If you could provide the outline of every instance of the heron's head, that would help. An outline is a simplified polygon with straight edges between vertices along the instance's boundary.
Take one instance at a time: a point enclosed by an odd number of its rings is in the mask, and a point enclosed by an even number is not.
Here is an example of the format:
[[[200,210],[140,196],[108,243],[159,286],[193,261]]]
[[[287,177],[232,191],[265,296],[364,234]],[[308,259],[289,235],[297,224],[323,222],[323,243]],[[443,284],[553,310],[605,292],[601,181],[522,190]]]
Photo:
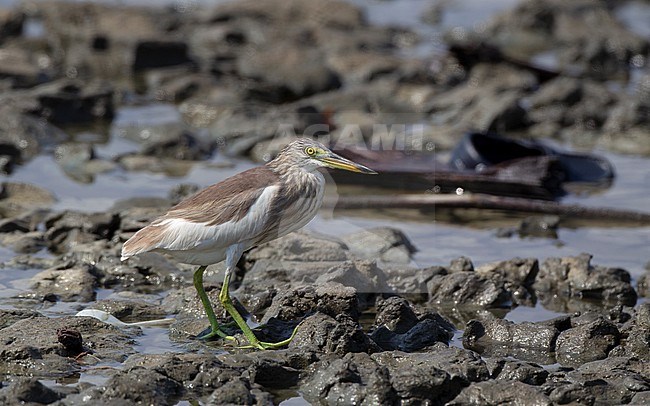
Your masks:
[[[280,165],[288,164],[309,171],[313,171],[320,167],[339,169],[355,172],[369,174],[376,174],[376,172],[369,168],[342,157],[328,149],[322,144],[316,141],[306,138],[301,138],[287,145],[278,155],[275,160]]]

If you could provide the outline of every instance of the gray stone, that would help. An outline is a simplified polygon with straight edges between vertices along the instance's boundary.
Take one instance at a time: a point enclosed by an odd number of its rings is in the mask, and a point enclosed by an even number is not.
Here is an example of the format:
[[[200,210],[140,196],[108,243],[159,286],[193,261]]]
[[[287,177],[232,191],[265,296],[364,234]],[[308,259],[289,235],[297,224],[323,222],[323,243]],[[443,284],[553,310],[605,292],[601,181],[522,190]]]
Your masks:
[[[539,365],[529,362],[514,360],[515,361],[502,358],[491,358],[485,361],[490,369],[492,378],[499,380],[516,381],[522,382],[531,385],[542,385],[546,380],[549,374],[549,372]]]
[[[370,336],[372,340],[385,350],[398,350],[408,352],[416,351],[434,344],[436,342],[448,343],[453,336],[455,328],[451,323],[435,312],[428,312],[418,316],[404,299],[392,297],[378,303],[375,328]]]
[[[583,363],[606,358],[610,350],[619,344],[620,337],[620,333],[616,326],[611,322],[601,317],[597,317],[594,321],[574,327],[564,331],[557,337],[556,346],[556,355],[558,362],[564,365],[579,365]]]
[[[36,378],[19,378],[4,390],[0,391],[0,400],[4,404],[50,404],[60,399],[62,395],[44,385]]]
[[[492,318],[484,320],[473,320],[468,323],[463,335],[463,339],[467,346],[471,347],[478,346],[484,348],[491,345],[503,345],[536,349],[548,352],[554,351],[556,341],[561,331],[555,326],[549,323],[538,323],[524,322],[517,324],[513,322],[501,319]]]
[[[483,277],[474,272],[459,272],[447,275],[438,275],[429,280],[427,284],[430,296],[429,302],[433,304],[458,305],[462,306],[467,305],[486,307],[496,307],[505,305],[509,303],[512,297],[510,293],[504,287],[503,282],[497,281]]]
[[[73,301],[89,302],[95,299],[95,290],[96,280],[91,272],[90,267],[57,267],[40,272],[31,279],[31,289],[35,291],[39,296],[46,297],[54,296],[58,300],[66,302]]]
[[[119,329],[93,318],[83,317],[68,317],[52,318],[36,317],[19,320],[0,330],[0,342],[4,343],[1,350],[4,361],[1,368],[3,374],[38,376],[67,376],[79,370],[79,363],[82,359],[86,364],[94,364],[100,360],[120,362],[136,351],[132,348],[134,344],[133,335],[138,333],[139,329]],[[57,331],[62,329],[75,330],[81,334],[84,351],[88,351],[90,355],[86,355],[76,360],[68,356],[64,347],[58,342]]]
[[[349,404],[364,405],[391,404],[396,401],[396,396],[391,386],[389,373],[387,368],[380,365],[365,353],[352,353],[333,358],[329,357],[313,364],[309,367],[300,383],[300,390],[307,401],[313,404]]]
[[[342,236],[342,240],[354,254],[366,259],[380,259],[387,262],[397,262],[408,263],[410,260],[410,255],[416,251],[415,247],[401,231],[393,228],[381,227]],[[395,252],[394,249],[398,249],[401,255]]]
[[[552,405],[551,401],[539,388],[517,381],[506,381],[495,380],[483,382],[474,383],[465,389],[453,400],[446,405],[515,405],[519,404],[534,405]]]
[[[334,318],[323,313],[317,313],[308,317],[301,323],[295,336],[289,345],[289,349],[297,349],[301,351],[312,351],[329,354],[330,353],[338,354],[340,356],[348,353],[371,352],[378,350],[376,346],[362,330],[358,324],[351,318],[343,313]]]
[[[401,403],[428,404],[444,404],[455,397],[467,383],[461,378],[449,376],[451,375],[435,365],[435,361],[431,361],[437,357],[434,353],[417,353],[409,354],[396,351],[378,353],[371,356],[379,365],[387,369],[390,377],[390,383]]]

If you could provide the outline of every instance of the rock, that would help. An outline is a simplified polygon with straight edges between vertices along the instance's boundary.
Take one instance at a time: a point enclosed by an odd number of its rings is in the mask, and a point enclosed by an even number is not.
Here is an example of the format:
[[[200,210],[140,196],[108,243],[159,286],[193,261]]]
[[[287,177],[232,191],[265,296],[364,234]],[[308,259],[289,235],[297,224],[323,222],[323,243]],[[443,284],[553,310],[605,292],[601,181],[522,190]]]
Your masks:
[[[392,268],[388,265],[384,270],[386,274],[388,286],[397,294],[410,300],[418,303],[426,301],[429,297],[427,285],[431,279],[439,275],[445,275],[449,272],[446,268],[437,266],[425,268],[408,268],[400,267]]]
[[[296,0],[286,1],[273,0],[263,3],[249,0],[236,3],[226,3],[218,5],[204,15],[205,21],[228,21],[237,19],[250,18],[263,21],[270,21],[281,26],[287,23],[302,21],[309,25],[320,25],[338,28],[343,30],[350,29],[364,24],[363,15],[359,8],[351,4],[336,0],[329,0],[322,2],[304,2]]]
[[[60,399],[62,395],[44,385],[36,378],[26,378],[19,378],[10,385],[4,390],[0,391],[0,400],[4,404],[50,404]]]
[[[2,173],[10,174],[15,166],[25,163],[42,151],[49,149],[53,146],[68,139],[68,135],[61,130],[44,120],[26,114],[22,111],[33,107],[22,109],[14,105],[21,103],[17,100],[11,100],[14,95],[6,93],[0,96],[0,105],[4,105],[0,110],[0,160]]]
[[[466,347],[473,349],[478,348],[482,349],[495,345],[502,345],[514,347],[527,348],[548,352],[554,352],[556,341],[560,333],[559,327],[563,324],[559,319],[557,323],[542,322],[538,323],[524,322],[517,324],[513,322],[501,319],[493,318],[483,320],[473,320],[468,323],[463,334],[463,341]]]
[[[606,358],[609,351],[619,343],[620,337],[620,333],[616,326],[611,322],[599,316],[596,320],[585,324],[576,326],[564,331],[557,337],[556,346],[556,356],[559,362],[564,365],[579,365],[583,363]]]
[[[466,82],[448,91],[438,95],[429,106],[429,110],[433,115],[435,124],[449,124],[460,130],[470,128],[481,130],[502,132],[527,127],[529,120],[527,113],[519,103],[525,92],[535,87],[537,80],[531,73],[517,70],[506,65],[479,64],[473,67]]]
[[[210,138],[219,145],[225,147],[224,151],[227,156],[249,154],[256,162],[267,162],[274,158],[279,150],[299,135],[310,135],[310,131],[321,129],[327,121],[327,117],[310,105],[304,106],[280,106],[234,105],[227,100],[219,102],[226,105],[206,106],[202,107],[209,110],[202,115],[209,114],[212,118],[208,124]]]
[[[631,306],[636,303],[637,295],[630,283],[630,276],[628,272],[621,269],[592,266],[590,263],[592,256],[588,254],[582,254],[576,257],[556,258],[547,259],[541,266],[536,280],[533,286],[536,291],[546,295],[558,295],[586,299],[601,300],[603,304],[620,303]]]
[[[398,352],[382,352],[371,356],[378,364],[388,370],[390,382],[400,402],[418,404],[444,404],[457,396],[466,384],[460,377],[452,377],[445,371],[435,366],[431,361],[437,355],[430,353],[419,353],[409,354]]]
[[[20,320],[31,318],[44,317],[36,311],[32,310],[20,309],[0,309],[0,330],[5,328]]]
[[[530,385],[538,386],[543,384],[550,373],[539,365],[529,362],[499,358],[495,359],[493,358],[487,360],[487,362],[492,378],[499,380],[514,381],[518,381]]]
[[[558,53],[558,61],[561,68],[566,71],[572,71],[575,75],[595,77],[603,80],[626,72],[631,58],[638,54],[646,54],[648,47],[648,41],[627,30],[611,11],[605,3],[591,0],[586,0],[569,4],[558,1],[541,2],[537,1],[526,1],[494,18],[482,35],[487,36],[495,45],[508,45],[510,50],[518,50],[520,54],[528,55],[545,50],[552,49]],[[610,40],[616,38],[615,43]]]
[[[74,80],[64,80],[53,82],[38,86],[31,90],[39,103],[38,107],[29,112],[43,117],[54,123],[61,124],[85,123],[103,119],[111,119],[114,113],[113,98],[114,89],[107,83],[97,81],[86,83]]]
[[[1,373],[6,374],[24,376],[67,376],[79,370],[79,362],[90,364],[102,361],[123,362],[128,355],[134,353],[132,334],[137,331],[120,329],[93,318],[82,317],[47,318],[41,317],[22,319],[0,330],[0,339],[4,361],[0,367]],[[64,348],[57,340],[57,331],[62,329],[76,330],[83,336],[83,350],[91,352],[93,356],[86,356],[76,359],[68,357]]]
[[[179,397],[183,389],[181,384],[154,370],[135,368],[126,371],[120,371],[112,377],[106,382],[106,389],[101,395],[100,400],[107,402],[119,402],[170,405],[174,403],[172,399]]]
[[[47,230],[45,234],[50,250],[57,253],[63,253],[72,250],[74,246],[99,240],[110,240],[119,228],[119,216],[114,213],[91,213],[93,214],[69,211],[65,211],[60,213],[54,214],[45,220],[45,226]]]
[[[622,339],[620,345],[610,351],[609,356],[631,356],[646,361],[650,360],[650,303],[641,303],[635,308],[634,317],[621,328]]]
[[[503,282],[491,280],[481,276],[474,272],[460,272],[447,275],[438,275],[430,279],[427,285],[430,297],[428,303],[435,304],[439,304],[467,306],[467,305],[485,307],[496,307],[508,305],[512,297],[510,293],[504,287]]]
[[[144,40],[137,43],[134,52],[134,57],[132,65],[132,70],[136,72],[148,69],[184,65],[191,65],[193,62],[190,56],[188,47],[185,42],[165,39],[159,39],[155,40]]]
[[[342,236],[341,238],[353,254],[365,259],[379,259],[386,262],[408,263],[412,254],[417,250],[404,234],[395,228],[385,228],[375,228],[355,233]]]
[[[599,139],[599,144],[603,145],[610,149],[624,153],[630,153],[647,155],[650,154],[650,149],[644,141],[650,125],[647,112],[650,107],[650,74],[646,74],[636,80],[637,86],[633,89],[632,94],[620,99],[616,105],[612,107],[603,127],[604,136]]]
[[[373,295],[383,293],[390,293],[391,291],[386,282],[386,277],[383,271],[378,267],[374,261],[347,261],[329,269],[326,273],[319,276],[315,282],[317,285],[329,282],[335,282],[347,286],[355,288],[358,294]]]
[[[87,183],[91,183],[94,179],[95,175],[115,169],[116,164],[111,161],[97,159],[92,146],[88,144],[74,143],[63,143],[55,148],[55,159],[67,176],[78,182]]]
[[[308,317],[301,323],[295,336],[289,345],[289,349],[298,349],[301,351],[312,351],[329,354],[332,353],[342,356],[348,353],[371,352],[376,351],[378,348],[361,329],[359,325],[351,318],[343,313],[334,318],[322,313],[317,313]]]
[[[105,299],[94,302],[91,306],[91,308],[104,311],[119,319],[124,322],[131,322],[142,321],[152,319],[164,318],[168,315],[160,305],[137,299],[137,295],[130,292],[121,292],[115,297],[120,297],[120,299]],[[132,299],[128,296],[136,296]]]
[[[31,254],[40,252],[47,247],[44,233],[37,231],[32,231],[34,232],[19,233],[0,234],[0,245],[6,246],[16,253],[21,254]]]
[[[246,56],[239,59],[237,65],[238,72],[241,76],[257,81],[256,85],[249,89],[249,96],[278,104],[289,102],[321,92],[335,89],[341,86],[341,82],[338,76],[328,68],[323,55],[321,51],[311,48],[304,47],[294,43],[280,42],[269,44],[263,47],[252,47],[244,51]]]
[[[344,53],[332,55],[327,58],[327,63],[342,80],[346,85],[371,81],[380,76],[392,73],[398,70],[403,61],[388,54],[365,52],[359,53]]]
[[[273,298],[272,304],[267,310],[261,322],[266,323],[272,318],[277,318],[281,320],[298,320],[313,312],[320,312],[333,317],[342,314],[347,315],[357,321],[360,313],[356,289],[332,282],[328,282],[315,288],[313,285],[308,285],[299,287],[282,292]]]
[[[86,267],[70,268],[58,267],[40,272],[31,279],[31,288],[39,295],[43,297],[52,297],[52,294],[57,299],[65,302],[74,301],[90,302],[95,299],[95,292],[96,278],[92,275],[90,267]]]
[[[0,184],[0,217],[14,217],[35,210],[44,209],[48,208],[54,204],[56,199],[52,193],[40,187],[31,184],[8,182],[4,182]]]
[[[552,405],[551,401],[539,388],[517,381],[506,381],[492,380],[490,381],[475,383],[466,388],[453,400],[446,405],[492,405],[515,404],[538,405]]]
[[[474,266],[470,258],[464,257],[460,257],[455,259],[450,262],[450,266],[448,268],[449,273],[466,272],[474,272]]]
[[[535,280],[539,271],[539,264],[536,258],[515,258],[510,260],[494,262],[480,266],[476,269],[476,273],[484,276],[491,277],[496,275],[501,278],[518,283],[526,287],[531,287]]]
[[[261,245],[249,251],[245,256],[246,262],[254,262],[261,259],[268,259],[290,261],[343,261],[348,259],[347,248],[345,244],[330,237],[313,235],[303,232],[294,232],[275,240]]]
[[[565,404],[578,402],[592,404],[601,401],[606,404],[643,404],[632,402],[636,394],[646,392],[650,387],[647,377],[648,368],[637,360],[623,357],[610,357],[604,360],[586,363],[576,370],[560,371],[550,374],[547,383],[543,385],[543,390],[549,394],[549,398],[556,404]]]
[[[311,365],[305,373],[305,377],[301,378],[300,390],[306,400],[313,404],[352,404],[361,405],[392,404],[396,402],[396,396],[391,386],[388,369],[380,365],[365,353],[350,353],[340,357],[326,358]]]
[[[406,300],[396,297],[392,297],[379,302],[375,323],[376,327],[370,336],[372,340],[385,350],[398,350],[408,352],[416,351],[434,344],[436,342],[448,343],[453,336],[455,328],[451,323],[435,312],[430,312],[417,316]]]
[[[460,378],[465,382],[479,382],[489,379],[490,375],[486,364],[478,354],[470,350],[454,347],[449,347],[445,344],[441,343],[436,343],[427,349],[427,354],[432,354],[427,359],[427,363],[435,367],[448,373],[452,379]]]

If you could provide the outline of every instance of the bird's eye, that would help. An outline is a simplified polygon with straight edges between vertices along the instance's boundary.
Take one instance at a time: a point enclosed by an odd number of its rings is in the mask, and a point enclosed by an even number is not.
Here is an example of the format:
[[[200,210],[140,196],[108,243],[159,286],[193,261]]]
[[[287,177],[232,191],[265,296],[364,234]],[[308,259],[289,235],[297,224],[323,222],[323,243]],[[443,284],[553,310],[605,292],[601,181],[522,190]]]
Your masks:
[[[305,153],[310,156],[314,155],[315,153],[315,149],[312,147],[308,147],[305,149]]]

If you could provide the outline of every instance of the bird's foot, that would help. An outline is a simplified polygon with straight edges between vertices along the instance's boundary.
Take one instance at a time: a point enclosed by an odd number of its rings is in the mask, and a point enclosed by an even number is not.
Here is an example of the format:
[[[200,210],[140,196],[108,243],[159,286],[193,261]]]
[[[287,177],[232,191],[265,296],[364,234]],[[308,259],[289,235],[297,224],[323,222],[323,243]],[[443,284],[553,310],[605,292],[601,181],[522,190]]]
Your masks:
[[[214,339],[218,337],[229,341],[237,341],[236,338],[227,334],[220,329],[216,329],[212,328],[210,332],[206,334],[199,336],[195,337],[197,338],[204,341],[209,341]]]
[[[243,349],[273,350],[281,348],[287,346],[294,338],[301,324],[298,324],[294,329],[290,337],[282,341],[276,343],[272,343],[260,341],[254,336],[250,337],[246,336],[249,342],[248,345],[237,347]]]

